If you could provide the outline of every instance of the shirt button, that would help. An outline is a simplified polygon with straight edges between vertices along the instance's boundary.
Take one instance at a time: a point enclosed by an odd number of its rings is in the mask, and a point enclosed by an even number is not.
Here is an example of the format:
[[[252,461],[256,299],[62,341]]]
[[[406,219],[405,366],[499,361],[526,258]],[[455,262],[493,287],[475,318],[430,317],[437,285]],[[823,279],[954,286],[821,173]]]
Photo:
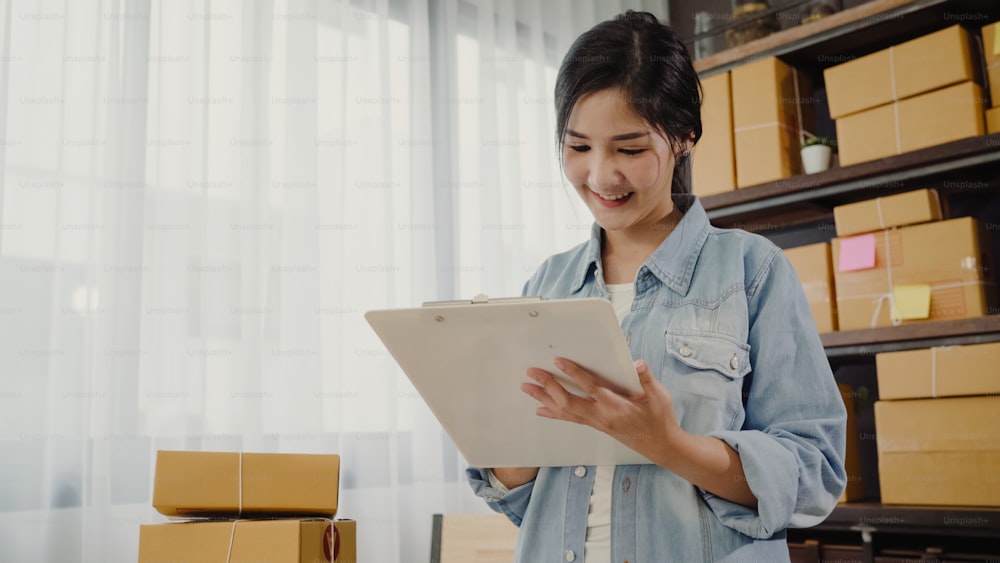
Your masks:
[[[740,362],[738,357],[735,353],[731,359],[730,364],[731,368],[735,370],[739,368]]]
[[[690,346],[686,343],[684,343],[680,349],[680,351],[679,351],[682,356],[687,357],[691,355],[692,354],[692,350]]]
[[[575,469],[574,473],[577,477],[582,478],[586,475],[586,467],[584,466],[577,466]]]
[[[631,483],[631,481],[630,477],[626,477],[623,481],[623,492],[627,493],[630,489]]]
[[[576,557],[575,552],[571,550],[566,550],[564,556],[565,554],[565,560],[569,562],[575,561]]]

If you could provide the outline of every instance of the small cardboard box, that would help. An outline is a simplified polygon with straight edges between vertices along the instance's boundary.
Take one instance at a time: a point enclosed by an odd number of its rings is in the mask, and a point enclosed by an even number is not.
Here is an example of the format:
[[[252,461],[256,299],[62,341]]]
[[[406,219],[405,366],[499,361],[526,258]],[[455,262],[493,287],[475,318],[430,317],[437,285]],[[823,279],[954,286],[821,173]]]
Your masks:
[[[700,80],[703,89],[702,114],[702,137],[692,150],[692,185],[694,194],[698,196],[706,196],[736,189],[735,154],[733,132],[733,119],[730,72],[724,72]]]
[[[338,499],[340,460],[338,455],[168,451],[158,451],[152,504],[161,513],[168,516],[229,516],[255,514],[276,515],[280,514],[332,516],[336,514]]]
[[[777,180],[802,173],[800,131],[814,131],[815,115],[815,101],[811,83],[806,76],[774,57],[770,57],[739,66],[731,71],[737,186],[744,187]]]
[[[983,101],[980,87],[972,81],[959,84],[883,106],[850,115],[836,121],[840,162],[844,166],[886,157],[970,137],[984,135]]]
[[[874,408],[882,503],[890,504],[914,504],[1000,506],[1000,482],[996,470],[1000,463],[1000,397],[993,396],[893,401],[877,401]]]
[[[282,519],[276,520],[203,521],[140,525],[138,563],[157,563],[180,561],[191,563],[218,563],[228,561],[266,561],[278,563],[356,563],[356,522],[352,520],[300,519]]]
[[[860,456],[859,436],[856,419],[853,388],[846,384],[838,384],[838,388],[844,401],[847,413],[846,430],[846,443],[844,465],[848,479],[846,488],[839,501],[841,503],[863,499],[864,495],[862,475],[863,474]]]
[[[930,286],[929,315],[927,319],[897,321],[899,325],[917,322],[977,317],[988,313],[995,292],[984,284],[992,280],[990,268],[991,260],[986,246],[980,244],[980,240],[989,240],[982,233],[982,226],[970,217],[957,218],[857,236],[873,238],[874,267],[842,272],[841,248],[846,238],[833,238],[832,245],[838,319],[838,327],[840,331],[893,326],[891,311],[896,287],[901,285],[926,284]]]
[[[988,343],[972,345],[921,349],[877,354],[876,359],[879,395],[881,400],[942,397],[953,396],[1000,395],[1000,343]]]
[[[956,25],[824,70],[824,76],[831,118],[836,119],[954,84],[977,79],[972,55],[974,51],[971,36],[960,25]]]
[[[834,217],[837,236],[842,237],[856,234],[881,230],[893,227],[923,223],[942,219],[942,210],[937,191],[930,189],[921,189],[912,191],[834,207]]]
[[[985,111],[987,133],[991,134],[996,133],[1000,133],[1000,107],[996,107]]]
[[[1000,25],[993,23],[982,28],[982,35],[985,60],[992,103],[990,107],[1000,107]]]
[[[829,243],[818,243],[810,245],[787,249],[783,251],[796,271],[801,282],[812,312],[819,333],[833,332],[837,330],[836,306],[831,257],[831,249]]]

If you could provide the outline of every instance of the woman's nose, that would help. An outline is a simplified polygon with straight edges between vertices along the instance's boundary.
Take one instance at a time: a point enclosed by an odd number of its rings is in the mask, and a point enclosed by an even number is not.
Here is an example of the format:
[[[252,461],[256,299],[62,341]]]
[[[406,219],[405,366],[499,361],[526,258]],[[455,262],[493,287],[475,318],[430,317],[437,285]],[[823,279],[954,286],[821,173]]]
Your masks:
[[[598,155],[593,155],[590,160],[589,164],[588,183],[592,188],[605,189],[613,187],[622,182],[622,178],[614,163],[613,159]]]

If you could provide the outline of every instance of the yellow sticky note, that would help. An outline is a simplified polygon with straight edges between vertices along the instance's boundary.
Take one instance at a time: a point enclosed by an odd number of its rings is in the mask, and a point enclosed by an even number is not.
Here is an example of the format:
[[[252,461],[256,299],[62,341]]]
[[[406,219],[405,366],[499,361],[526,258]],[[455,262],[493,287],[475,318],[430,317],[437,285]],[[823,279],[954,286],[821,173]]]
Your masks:
[[[1000,25],[996,25],[992,27],[994,39],[993,44],[993,55],[1000,55]]]
[[[930,284],[916,284],[914,285],[896,285],[893,289],[893,303],[894,307],[893,316],[898,319],[928,319],[930,310],[931,292]]]

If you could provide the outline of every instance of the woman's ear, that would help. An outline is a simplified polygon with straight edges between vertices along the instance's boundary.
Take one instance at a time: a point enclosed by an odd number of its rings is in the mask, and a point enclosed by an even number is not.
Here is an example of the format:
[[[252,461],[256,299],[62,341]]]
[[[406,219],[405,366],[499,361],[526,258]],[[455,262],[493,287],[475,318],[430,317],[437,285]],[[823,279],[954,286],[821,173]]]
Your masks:
[[[680,143],[679,150],[675,154],[675,158],[685,157],[689,156],[693,147],[694,143],[695,135],[694,131],[691,131],[687,139]]]

